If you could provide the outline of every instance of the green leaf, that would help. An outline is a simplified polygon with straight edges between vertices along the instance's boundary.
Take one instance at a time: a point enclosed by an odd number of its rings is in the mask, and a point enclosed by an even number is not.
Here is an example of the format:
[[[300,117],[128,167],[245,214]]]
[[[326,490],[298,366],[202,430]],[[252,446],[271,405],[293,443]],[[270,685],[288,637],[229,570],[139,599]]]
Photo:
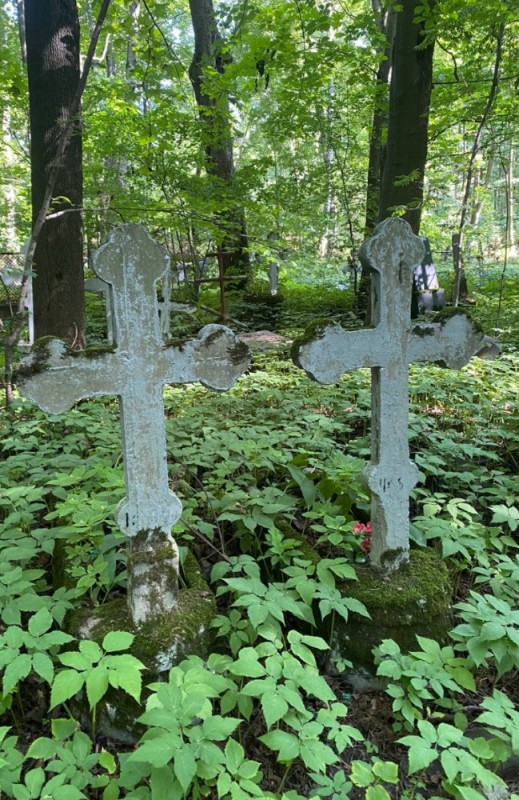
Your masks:
[[[467,669],[463,667],[457,667],[453,668],[448,668],[449,673],[458,684],[469,691],[476,691],[476,689],[474,677],[471,672]]]
[[[79,650],[90,662],[91,665],[99,661],[102,657],[103,653],[100,647],[96,642],[89,640],[81,640],[79,643]]]
[[[51,725],[52,734],[56,739],[61,740],[67,739],[75,733],[78,727],[78,723],[72,719],[58,718],[52,720]]]
[[[8,664],[5,670],[3,680],[3,694],[6,695],[21,681],[25,679],[31,671],[32,663],[32,659],[30,655],[26,654],[21,654],[15,658],[12,662]]]
[[[139,703],[142,689],[142,677],[139,670],[132,669],[120,670],[117,674],[117,678],[118,686],[137,701]],[[111,683],[113,674],[111,671],[109,674]]]
[[[459,770],[460,765],[458,759],[455,754],[448,750],[444,750],[441,754],[440,759],[441,764],[445,772],[447,779],[450,783],[453,783]]]
[[[186,793],[191,784],[196,773],[197,767],[196,760],[190,747],[186,745],[184,745],[181,750],[176,752],[174,756],[174,770],[175,776],[179,782],[185,794]]]
[[[54,678],[51,691],[51,709],[64,702],[77,694],[84,685],[85,675],[78,673],[74,670],[61,670]]]
[[[103,790],[102,800],[119,800],[120,797],[118,781],[116,780],[111,780]]]
[[[35,637],[39,637],[44,633],[49,630],[53,623],[53,618],[47,608],[41,608],[38,612],[29,619],[28,626],[28,630],[31,635]]]
[[[102,646],[106,652],[114,652],[128,650],[131,646],[134,640],[134,635],[124,631],[112,631],[107,633],[103,639]]]
[[[87,796],[76,787],[71,785],[67,785],[54,788],[52,796],[53,800],[86,800]]]
[[[27,752],[26,757],[36,759],[49,759],[56,756],[60,747],[57,742],[51,739],[43,737],[40,737],[31,744]]]
[[[351,770],[350,777],[352,782],[357,786],[362,787],[366,787],[373,783],[373,775],[371,766],[357,760],[354,760],[351,765]]]
[[[35,672],[44,680],[51,685],[54,675],[54,668],[53,663],[49,656],[44,653],[34,653],[32,660],[32,665]]]
[[[40,796],[40,792],[45,780],[45,771],[39,767],[29,771],[25,776],[25,783],[30,793],[31,798],[36,798]]]
[[[277,722],[284,717],[288,710],[288,703],[276,692],[269,693],[263,695],[261,699],[261,704],[266,724],[269,729],[271,727]]]
[[[239,767],[243,762],[245,755],[243,747],[238,742],[231,738],[227,742],[225,746],[225,751],[226,765],[232,775],[236,774]]]
[[[398,765],[392,762],[386,762],[378,761],[373,764],[373,773],[383,782],[394,784],[398,783]]]
[[[93,709],[105,694],[109,685],[109,678],[108,671],[102,664],[93,668],[86,676],[86,691],[90,709]]]
[[[113,774],[117,768],[117,764],[115,759],[112,753],[104,749],[99,756],[99,763],[109,774]]]
[[[278,752],[278,761],[291,761],[299,755],[299,740],[295,735],[279,730],[275,730],[263,735],[258,738],[270,749]]]
[[[496,622],[492,621],[488,621],[483,624],[480,631],[480,635],[482,640],[489,641],[494,641],[503,638],[506,634],[506,628],[502,625]]]
[[[265,668],[256,660],[242,658],[240,653],[240,658],[232,664],[231,670],[233,675],[256,678],[265,675]]]
[[[59,660],[64,666],[69,667],[75,670],[87,670],[91,668],[92,664],[91,660],[81,653],[76,651],[68,651],[58,655]]]
[[[223,717],[219,715],[215,715],[205,720],[202,725],[203,732],[205,737],[214,741],[225,741],[233,733],[241,722],[241,720],[228,717]]]
[[[365,800],[391,800],[391,796],[385,788],[379,785],[374,786],[370,786],[366,791]]]
[[[428,747],[426,743],[420,741],[420,743],[413,746],[409,751],[409,774],[411,775],[426,768],[434,761],[437,756],[437,753],[435,749]]]
[[[218,776],[216,785],[217,789],[217,793],[219,798],[225,797],[229,792],[230,789],[233,782],[231,775],[227,772],[221,772]]]
[[[138,746],[136,750],[130,755],[127,761],[143,763],[148,763],[156,767],[164,767],[171,761],[175,753],[178,752],[177,742],[173,737],[165,735],[144,742]]]

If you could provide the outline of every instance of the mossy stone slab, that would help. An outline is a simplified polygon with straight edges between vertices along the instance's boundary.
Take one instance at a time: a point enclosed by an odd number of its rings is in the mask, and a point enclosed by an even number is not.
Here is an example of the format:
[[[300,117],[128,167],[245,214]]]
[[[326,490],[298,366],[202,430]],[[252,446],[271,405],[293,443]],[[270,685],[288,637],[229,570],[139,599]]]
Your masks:
[[[394,639],[405,653],[417,647],[416,634],[444,642],[451,625],[450,607],[453,591],[453,580],[444,562],[435,552],[412,550],[408,562],[390,576],[375,570],[369,565],[355,565],[358,581],[348,581],[341,586],[342,594],[363,602],[371,616],[371,620],[352,613],[347,622],[336,616],[332,640],[332,661],[337,657],[351,661],[355,669],[366,669],[369,673],[374,674],[373,648],[388,638]]]

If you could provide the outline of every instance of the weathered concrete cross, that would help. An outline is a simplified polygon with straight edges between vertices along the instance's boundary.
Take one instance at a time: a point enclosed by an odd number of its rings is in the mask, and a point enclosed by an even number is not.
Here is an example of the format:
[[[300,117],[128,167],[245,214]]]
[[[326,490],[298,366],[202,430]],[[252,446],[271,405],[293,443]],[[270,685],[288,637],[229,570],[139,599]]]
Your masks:
[[[381,223],[363,245],[359,253],[362,263],[372,271],[372,311],[373,329],[347,331],[335,324],[321,327],[310,342],[295,342],[294,353],[295,361],[313,378],[323,384],[335,383],[345,372],[364,367],[372,368],[372,407],[371,462],[363,474],[372,494],[371,514],[372,532],[371,562],[376,567],[391,573],[408,559],[409,541],[409,495],[418,478],[418,469],[409,459],[408,432],[408,365],[414,362],[433,361],[449,368],[460,368],[485,347],[487,339],[465,315],[456,313],[441,323],[411,325],[410,313],[413,270],[423,259],[423,244],[404,220],[393,218]]]
[[[129,578],[128,601],[134,622],[140,623],[155,613],[173,608],[178,584],[178,551],[169,531],[181,514],[181,500],[169,489],[163,399],[163,384],[179,384],[198,381],[215,390],[229,389],[249,365],[249,351],[229,329],[219,325],[207,325],[197,338],[177,346],[164,346],[160,332],[155,284],[169,266],[169,259],[164,248],[152,240],[141,226],[129,224],[116,229],[95,255],[94,264],[96,274],[111,286],[115,350],[101,354],[70,354],[61,340],[42,340],[20,365],[17,381],[21,391],[49,413],[62,413],[83,398],[118,394],[120,401],[126,488],[127,496],[117,510],[117,523],[129,538]],[[170,554],[166,562],[155,563],[166,550]]]

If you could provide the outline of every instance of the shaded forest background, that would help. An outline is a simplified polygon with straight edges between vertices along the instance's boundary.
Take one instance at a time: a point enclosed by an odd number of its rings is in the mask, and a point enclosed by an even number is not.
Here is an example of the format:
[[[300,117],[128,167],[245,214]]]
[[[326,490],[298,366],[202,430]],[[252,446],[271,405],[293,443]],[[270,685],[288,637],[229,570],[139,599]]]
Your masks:
[[[82,98],[82,111],[72,136],[76,164],[83,146],[83,197],[66,188],[55,193],[51,210],[62,216],[51,224],[70,225],[72,219],[82,216],[86,257],[119,221],[142,221],[167,245],[175,259],[196,267],[208,255],[223,254],[234,273],[265,272],[265,260],[283,254],[287,273],[340,277],[343,266],[354,262],[363,238],[380,216],[398,212],[432,242],[433,251],[452,259],[452,235],[461,235],[461,253],[465,267],[516,256],[514,192],[517,180],[516,149],[519,127],[517,22],[511,4],[497,0],[483,4],[454,0],[382,6],[377,0],[342,2],[247,0],[239,2],[111,0]],[[28,87],[21,18],[39,4],[19,1],[1,7],[0,61],[4,78],[0,92],[2,131],[0,194],[0,250],[17,252],[29,236],[31,227]],[[100,4],[82,0],[77,5],[82,67]],[[67,60],[73,56],[74,47],[58,25],[55,39]],[[76,3],[47,4],[61,6],[74,16]],[[82,234],[78,225],[68,244]]]

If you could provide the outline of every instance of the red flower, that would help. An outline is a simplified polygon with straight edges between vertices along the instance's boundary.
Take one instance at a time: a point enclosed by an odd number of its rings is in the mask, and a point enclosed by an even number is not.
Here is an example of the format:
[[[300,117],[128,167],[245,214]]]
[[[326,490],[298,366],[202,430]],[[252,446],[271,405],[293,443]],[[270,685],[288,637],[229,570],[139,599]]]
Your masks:
[[[369,553],[371,550],[371,539],[370,539],[372,532],[371,522],[369,521],[365,524],[360,522],[355,524],[352,528],[352,532],[358,535],[361,535],[365,537],[360,543],[361,550],[365,553]]]

